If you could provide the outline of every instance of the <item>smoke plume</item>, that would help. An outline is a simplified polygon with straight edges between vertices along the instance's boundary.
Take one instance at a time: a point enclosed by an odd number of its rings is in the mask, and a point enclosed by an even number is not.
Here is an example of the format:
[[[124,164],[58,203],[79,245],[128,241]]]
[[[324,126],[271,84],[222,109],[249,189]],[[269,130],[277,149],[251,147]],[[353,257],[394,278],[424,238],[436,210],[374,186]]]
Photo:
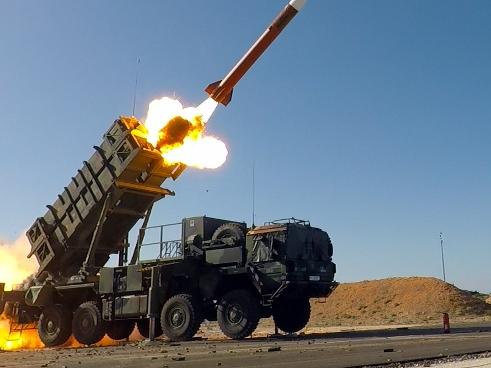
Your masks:
[[[15,286],[23,283],[31,275],[36,272],[38,266],[34,257],[28,259],[27,256],[30,250],[30,245],[27,237],[23,234],[16,239],[15,241],[11,242],[4,240],[0,236],[0,282],[6,284],[4,289],[10,290]]]

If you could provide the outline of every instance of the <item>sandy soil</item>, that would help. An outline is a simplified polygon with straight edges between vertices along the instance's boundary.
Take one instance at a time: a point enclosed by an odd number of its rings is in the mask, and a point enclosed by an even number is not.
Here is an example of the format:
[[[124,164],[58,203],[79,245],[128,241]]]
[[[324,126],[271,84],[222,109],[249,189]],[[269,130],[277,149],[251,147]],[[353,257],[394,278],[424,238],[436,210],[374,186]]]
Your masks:
[[[491,321],[491,305],[486,303],[481,294],[462,290],[452,285],[435,278],[421,277],[410,277],[406,278],[393,278],[353,283],[342,284],[334,291],[332,295],[324,300],[314,300],[312,304],[312,311],[311,326],[331,326],[342,325],[346,326],[400,324],[422,324],[433,323],[441,320],[443,312],[449,313],[452,320],[460,321]]]

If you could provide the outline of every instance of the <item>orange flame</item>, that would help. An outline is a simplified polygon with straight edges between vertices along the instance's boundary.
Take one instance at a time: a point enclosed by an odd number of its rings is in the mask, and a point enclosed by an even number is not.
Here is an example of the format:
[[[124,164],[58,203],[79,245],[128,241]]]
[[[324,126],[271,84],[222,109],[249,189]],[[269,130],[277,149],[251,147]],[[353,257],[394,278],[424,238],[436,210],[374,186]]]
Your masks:
[[[40,340],[36,329],[32,328],[20,330],[11,329],[11,321],[0,315],[0,350],[6,350],[10,351],[12,350],[41,348],[45,346]]]
[[[37,349],[45,347],[39,337],[37,330],[36,325],[30,326],[21,330],[19,329],[11,329],[12,322],[3,316],[0,316],[0,350],[11,351],[25,349]],[[100,341],[93,345],[98,347],[119,345],[118,341],[113,340],[106,335]],[[60,347],[81,348],[86,345],[81,344],[72,336]],[[136,332],[136,328],[129,338],[129,341],[137,341],[143,338]]]
[[[224,143],[215,137],[204,135],[206,125],[218,104],[210,97],[197,107],[190,107],[184,108],[178,100],[166,97],[152,101],[149,106],[145,123],[147,141],[160,151],[165,161],[170,164],[181,163],[198,168],[208,168],[213,169],[219,167],[225,162],[228,152]]]

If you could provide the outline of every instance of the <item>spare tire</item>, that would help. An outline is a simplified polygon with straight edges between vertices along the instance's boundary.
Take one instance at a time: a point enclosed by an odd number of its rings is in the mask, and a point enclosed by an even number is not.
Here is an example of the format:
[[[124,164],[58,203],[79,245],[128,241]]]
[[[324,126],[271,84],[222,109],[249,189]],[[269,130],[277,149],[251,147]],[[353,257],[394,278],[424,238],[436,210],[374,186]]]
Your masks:
[[[227,223],[218,227],[215,231],[212,236],[212,240],[233,239],[235,245],[245,245],[245,234],[246,230],[240,224],[234,223]]]

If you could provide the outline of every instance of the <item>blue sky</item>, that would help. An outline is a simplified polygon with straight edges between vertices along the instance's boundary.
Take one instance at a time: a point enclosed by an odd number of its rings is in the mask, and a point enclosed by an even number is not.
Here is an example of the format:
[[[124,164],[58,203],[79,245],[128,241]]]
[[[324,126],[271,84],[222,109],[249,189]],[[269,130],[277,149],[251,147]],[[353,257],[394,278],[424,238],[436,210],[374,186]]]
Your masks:
[[[224,139],[230,151],[228,161],[219,170],[188,170],[177,182],[168,184],[178,195],[160,202],[151,223],[158,224],[202,214],[251,222],[251,172],[253,160],[256,168],[256,223],[290,215],[311,220],[312,224],[327,230],[333,239],[339,282],[396,276],[418,275],[441,276],[438,232],[445,232],[447,279],[462,288],[490,291],[491,219],[491,3],[487,1],[393,1],[311,0],[236,88],[233,101],[227,108],[219,107],[209,124],[209,133]],[[285,4],[286,0],[212,1],[0,1],[0,112],[3,122],[0,148],[2,208],[0,238],[15,239],[54,200],[118,114],[131,114],[136,58],[141,57],[136,116],[144,117],[149,101],[160,96],[177,96],[186,105],[197,105],[206,97],[202,89],[225,74]]]

